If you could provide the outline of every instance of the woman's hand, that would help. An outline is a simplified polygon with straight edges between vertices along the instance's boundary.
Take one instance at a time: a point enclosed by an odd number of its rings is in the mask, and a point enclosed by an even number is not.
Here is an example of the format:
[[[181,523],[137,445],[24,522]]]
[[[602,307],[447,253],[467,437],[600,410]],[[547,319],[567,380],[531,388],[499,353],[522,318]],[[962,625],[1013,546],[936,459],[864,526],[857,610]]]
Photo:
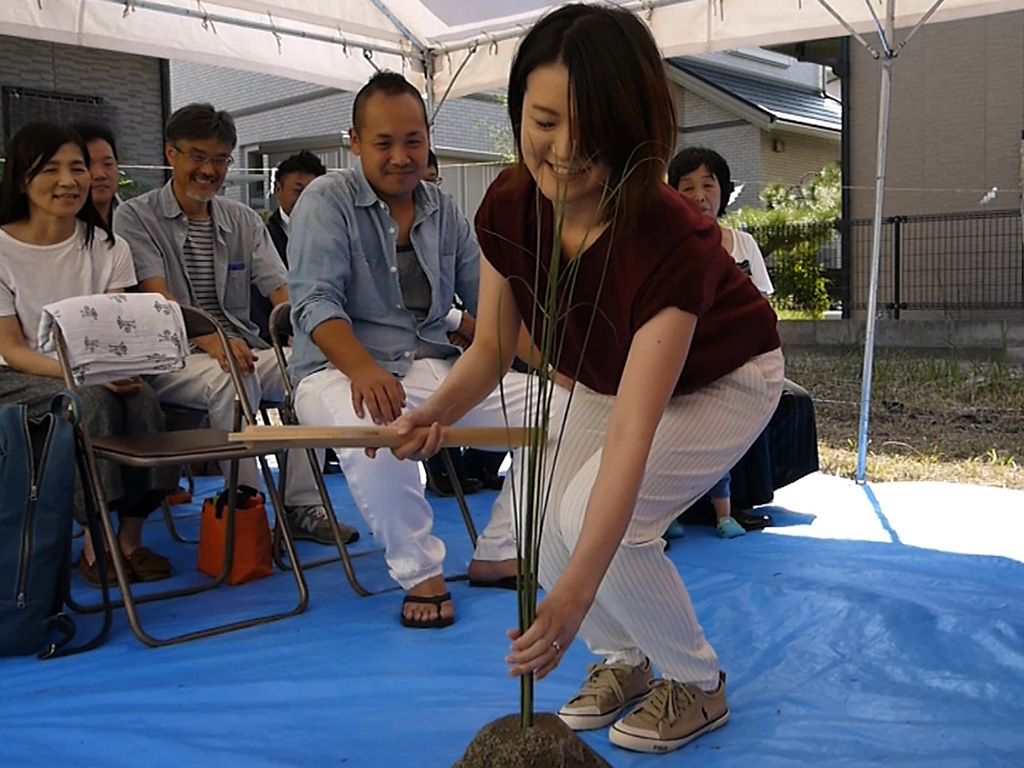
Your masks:
[[[133,394],[141,390],[143,384],[140,376],[134,376],[124,379],[105,383],[103,386],[116,395],[126,395]]]
[[[531,627],[522,635],[515,629],[509,630],[507,634],[513,641],[510,654],[506,658],[512,677],[533,674],[536,680],[542,679],[560,663],[564,652],[572,642],[592,602],[579,596],[579,591],[563,588],[560,579],[548,596],[538,604],[536,617]]]
[[[398,429],[399,434],[405,438],[402,444],[391,449],[395,458],[402,460],[425,461],[440,450],[444,432],[435,415],[424,405],[400,416],[389,425]],[[376,456],[377,448],[367,448],[365,452],[371,458]],[[421,427],[426,427],[429,429],[416,429]]]

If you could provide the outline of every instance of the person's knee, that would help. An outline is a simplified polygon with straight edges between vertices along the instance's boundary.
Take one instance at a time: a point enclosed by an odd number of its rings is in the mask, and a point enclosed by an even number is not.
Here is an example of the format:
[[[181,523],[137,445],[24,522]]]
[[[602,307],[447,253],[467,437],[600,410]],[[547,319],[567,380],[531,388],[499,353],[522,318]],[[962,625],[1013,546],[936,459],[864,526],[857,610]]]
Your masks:
[[[237,391],[229,373],[222,372],[208,383],[207,396],[209,410],[215,410],[219,407],[225,407],[234,402],[237,396]],[[242,376],[242,387],[251,408],[257,408],[262,397],[262,388],[258,376],[255,372],[247,376]]]

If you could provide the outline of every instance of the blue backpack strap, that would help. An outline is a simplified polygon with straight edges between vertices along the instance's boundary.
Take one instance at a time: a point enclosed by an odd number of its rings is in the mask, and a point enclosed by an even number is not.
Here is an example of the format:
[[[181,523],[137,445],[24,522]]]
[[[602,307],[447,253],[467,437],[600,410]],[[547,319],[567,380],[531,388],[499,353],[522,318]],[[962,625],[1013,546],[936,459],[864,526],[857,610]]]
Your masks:
[[[64,389],[52,398],[50,411],[56,415],[65,418],[73,425],[78,425],[81,421],[83,413],[83,405],[81,400],[77,393],[69,389]]]
[[[86,526],[94,542],[103,542],[103,533],[95,501],[93,484],[86,457],[86,448],[80,426],[84,413],[82,401],[76,393],[68,388],[55,395],[51,403],[51,411],[70,423],[73,431],[74,451],[78,473],[82,484],[87,519]],[[100,578],[104,617],[103,625],[95,637],[89,641],[72,647],[67,647],[77,631],[74,622],[62,609],[50,617],[47,626],[51,633],[59,635],[59,639],[48,644],[37,653],[38,658],[45,659],[72,655],[93,649],[105,641],[112,626],[112,606],[107,579],[106,552],[104,546],[97,546],[95,550]],[[60,587],[65,603],[68,597],[69,574],[65,571],[61,576]],[[65,563],[69,569],[71,560],[71,543],[68,535],[66,546]]]

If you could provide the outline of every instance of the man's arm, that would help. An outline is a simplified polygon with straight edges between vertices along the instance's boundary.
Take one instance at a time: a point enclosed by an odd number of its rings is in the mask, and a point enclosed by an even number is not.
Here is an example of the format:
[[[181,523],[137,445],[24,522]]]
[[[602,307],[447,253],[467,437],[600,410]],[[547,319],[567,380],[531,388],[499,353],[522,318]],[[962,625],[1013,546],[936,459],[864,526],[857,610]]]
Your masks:
[[[289,293],[287,284],[283,284],[271,292],[268,297],[274,307],[289,301]]]
[[[190,339],[191,343],[217,360],[222,370],[226,372],[228,368],[224,348],[215,332],[207,335],[195,336]],[[253,354],[242,339],[229,339],[229,344],[241,371],[244,375],[252,371],[253,365]],[[165,277],[152,277],[139,281],[139,292],[158,293],[170,300],[179,303],[176,297],[171,293]]]
[[[274,301],[274,294],[280,295],[280,290],[286,286],[288,278],[287,271],[268,230],[258,215],[253,211],[247,224],[250,228],[253,245],[251,264],[252,273],[250,279],[264,296],[268,297],[275,306],[281,301]],[[287,301],[287,293],[283,300]]]
[[[320,188],[306,189],[293,210],[290,221],[288,292],[291,296],[294,333],[308,335],[331,364],[350,379],[354,412],[364,418],[364,404],[375,424],[389,423],[399,416],[405,403],[405,394],[399,379],[378,364],[356,335],[346,309],[351,270],[348,222],[336,201],[330,200]]]

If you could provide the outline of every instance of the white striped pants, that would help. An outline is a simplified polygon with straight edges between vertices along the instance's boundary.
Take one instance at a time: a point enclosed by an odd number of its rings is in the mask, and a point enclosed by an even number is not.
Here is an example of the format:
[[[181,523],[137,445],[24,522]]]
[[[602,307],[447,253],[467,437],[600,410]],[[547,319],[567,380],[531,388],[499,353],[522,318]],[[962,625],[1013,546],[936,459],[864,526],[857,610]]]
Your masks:
[[[706,388],[670,400],[655,435],[633,516],[620,546],[607,571],[579,633],[590,650],[610,663],[642,664],[648,656],[664,677],[680,682],[697,684],[708,690],[717,687],[719,667],[716,654],[704,635],[676,566],[665,556],[663,535],[672,520],[709,490],[739,459],[768,422],[781,394],[784,364],[781,350],[761,355]],[[577,542],[600,463],[602,447],[615,398],[576,385],[559,451],[541,544],[540,583],[549,590],[564,571]],[[552,441],[557,440],[558,422],[552,421]],[[554,450],[549,443],[549,464]]]

